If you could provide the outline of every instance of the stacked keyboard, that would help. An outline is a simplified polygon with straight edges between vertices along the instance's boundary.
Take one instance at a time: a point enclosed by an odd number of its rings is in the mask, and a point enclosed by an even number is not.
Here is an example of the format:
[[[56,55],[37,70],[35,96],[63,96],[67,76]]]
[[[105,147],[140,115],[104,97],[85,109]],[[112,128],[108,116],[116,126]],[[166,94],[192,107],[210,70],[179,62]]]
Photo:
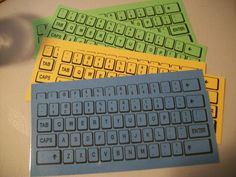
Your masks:
[[[32,143],[32,159],[31,168],[33,176],[68,174],[77,174],[141,169],[196,164],[209,162],[213,162],[217,160],[217,149],[214,130],[212,122],[209,101],[205,87],[205,83],[201,71],[189,71],[183,72],[112,78],[83,81],[53,83],[32,85],[32,130],[33,134]]]
[[[31,176],[78,174],[134,170],[189,165],[218,162],[218,154],[216,142],[220,144],[222,140],[222,133],[224,98],[224,78],[206,73],[206,55],[207,49],[204,45],[198,44],[183,4],[182,0],[162,0],[158,1],[148,1],[96,9],[83,10],[59,6],[52,16],[36,19],[33,23],[33,31],[35,42],[35,64],[25,100],[32,101]]]

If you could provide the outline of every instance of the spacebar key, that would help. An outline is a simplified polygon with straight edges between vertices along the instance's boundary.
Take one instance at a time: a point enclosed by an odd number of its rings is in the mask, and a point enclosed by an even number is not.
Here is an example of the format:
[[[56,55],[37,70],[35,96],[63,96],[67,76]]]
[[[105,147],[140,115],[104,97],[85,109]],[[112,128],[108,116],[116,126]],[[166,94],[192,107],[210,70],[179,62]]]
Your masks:
[[[46,151],[48,150],[44,150],[42,151],[38,151],[37,154],[37,164],[41,165],[46,164],[57,164],[61,163],[61,155],[60,150],[52,150]]]
[[[204,139],[206,140],[200,140],[186,141],[184,142],[184,146],[186,155],[192,155],[201,154],[210,153],[212,151],[211,144],[210,140]]]

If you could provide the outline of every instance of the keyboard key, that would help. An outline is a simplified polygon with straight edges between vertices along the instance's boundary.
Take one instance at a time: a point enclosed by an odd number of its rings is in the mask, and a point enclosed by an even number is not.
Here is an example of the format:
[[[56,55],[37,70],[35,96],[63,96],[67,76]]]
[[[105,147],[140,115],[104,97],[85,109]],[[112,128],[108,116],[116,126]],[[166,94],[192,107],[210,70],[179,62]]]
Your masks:
[[[113,157],[114,161],[117,161],[125,159],[124,158],[123,153],[124,155],[123,150],[124,149],[120,146],[113,146]]]
[[[56,135],[54,134],[40,134],[42,135],[38,135],[37,138],[37,147],[55,147],[56,145]]]
[[[88,161],[91,162],[96,162],[100,159],[97,157],[99,157],[98,153],[98,149],[96,148],[89,148],[88,151]]]
[[[211,142],[208,140],[196,140],[192,141],[187,141],[184,143],[184,147],[186,155],[192,155],[199,154],[210,153],[212,151],[211,146]]]
[[[58,119],[53,119],[54,122],[53,127],[55,132],[59,131],[63,131],[64,129],[64,120],[61,118],[56,118]]]
[[[38,106],[37,111],[38,109],[37,116],[39,117],[43,117],[47,116],[48,112],[48,105],[44,103],[40,104],[38,104]]]
[[[206,112],[204,109],[199,109],[197,110],[193,110],[193,120],[196,122],[202,122],[207,121],[207,117]]]
[[[67,149],[63,151],[63,162],[66,164],[70,164],[74,162],[74,151],[71,149]]]
[[[147,146],[145,145],[137,145],[137,158],[140,159],[146,159],[148,157]]]
[[[189,80],[190,79],[186,80],[183,80],[182,82],[182,86],[184,91],[191,91],[200,90],[199,81],[197,79],[193,79]]]
[[[111,149],[109,148],[101,148],[101,161],[104,162],[111,161]]]
[[[83,132],[83,137],[82,141],[84,146],[92,146],[93,144],[93,134],[90,132],[85,132],[84,134]]]
[[[104,145],[105,143],[105,132],[104,132],[98,131],[100,132],[95,132],[95,144],[98,145]]]
[[[183,150],[181,142],[174,142],[172,143],[173,155],[176,156],[183,155]]]
[[[192,138],[206,137],[209,136],[209,132],[208,127],[206,124],[201,124],[197,125],[193,125],[189,126],[189,136]]]
[[[81,142],[80,133],[74,133],[70,134],[70,145],[74,147],[80,146],[81,144]]]
[[[46,164],[60,164],[61,162],[61,154],[60,150],[45,150],[41,151],[38,151],[37,154],[37,164],[41,165]]]
[[[185,34],[189,32],[187,26],[184,24],[180,24],[178,25],[174,25],[169,27],[170,29],[170,31],[173,36],[183,34]]]
[[[149,154],[150,158],[155,158],[160,156],[159,152],[159,148],[158,144],[150,144],[149,147]]]
[[[75,158],[77,163],[83,163],[87,161],[86,152],[85,148],[79,148],[81,149],[76,149],[76,153],[74,154],[76,154]]]
[[[171,156],[171,148],[169,143],[161,143],[160,146],[160,153],[162,157],[166,157]]]
[[[135,150],[134,146],[130,145],[129,146],[125,146],[125,159],[127,160],[131,160],[136,158],[135,151]]]
[[[52,128],[51,121],[51,119],[41,119],[37,121],[37,131],[40,132],[50,132]]]
[[[68,147],[69,145],[69,139],[68,134],[62,133],[64,134],[59,134],[58,137],[58,147]]]
[[[192,96],[187,96],[186,99],[187,105],[189,108],[193,108],[202,107],[204,106],[204,99],[202,95],[196,95]]]

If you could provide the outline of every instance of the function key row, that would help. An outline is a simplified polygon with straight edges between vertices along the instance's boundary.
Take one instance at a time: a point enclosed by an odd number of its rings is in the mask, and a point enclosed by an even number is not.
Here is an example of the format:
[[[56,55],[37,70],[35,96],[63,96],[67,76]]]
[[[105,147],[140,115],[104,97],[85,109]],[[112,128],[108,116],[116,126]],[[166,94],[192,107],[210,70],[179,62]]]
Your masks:
[[[200,87],[199,80],[197,79],[188,79],[180,81],[176,80],[172,81],[165,81],[158,83],[159,82],[147,83],[142,83],[137,85],[135,84],[114,86],[110,86],[102,88],[103,87],[95,88],[89,88],[70,90],[64,90],[57,92],[56,91],[52,92],[47,92],[49,93],[43,92],[37,93],[36,98],[36,99],[40,100],[49,99],[55,99],[59,98],[63,99],[68,98],[82,98],[80,97],[87,98],[93,97],[114,96],[123,96],[127,95],[131,96],[136,95],[143,95],[163,93],[180,92],[182,91],[187,92],[196,91],[201,89]]]

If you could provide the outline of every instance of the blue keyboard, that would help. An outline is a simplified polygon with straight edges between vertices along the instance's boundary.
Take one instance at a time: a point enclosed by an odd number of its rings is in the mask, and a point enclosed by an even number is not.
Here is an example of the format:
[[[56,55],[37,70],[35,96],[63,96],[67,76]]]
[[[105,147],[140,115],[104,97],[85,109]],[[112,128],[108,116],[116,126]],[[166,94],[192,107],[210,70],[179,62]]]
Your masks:
[[[122,77],[65,82],[38,84],[32,85],[32,133],[31,156],[31,176],[78,174],[104,172],[134,170],[198,164],[218,162],[218,153],[208,97],[203,76],[201,70],[191,71]]]

